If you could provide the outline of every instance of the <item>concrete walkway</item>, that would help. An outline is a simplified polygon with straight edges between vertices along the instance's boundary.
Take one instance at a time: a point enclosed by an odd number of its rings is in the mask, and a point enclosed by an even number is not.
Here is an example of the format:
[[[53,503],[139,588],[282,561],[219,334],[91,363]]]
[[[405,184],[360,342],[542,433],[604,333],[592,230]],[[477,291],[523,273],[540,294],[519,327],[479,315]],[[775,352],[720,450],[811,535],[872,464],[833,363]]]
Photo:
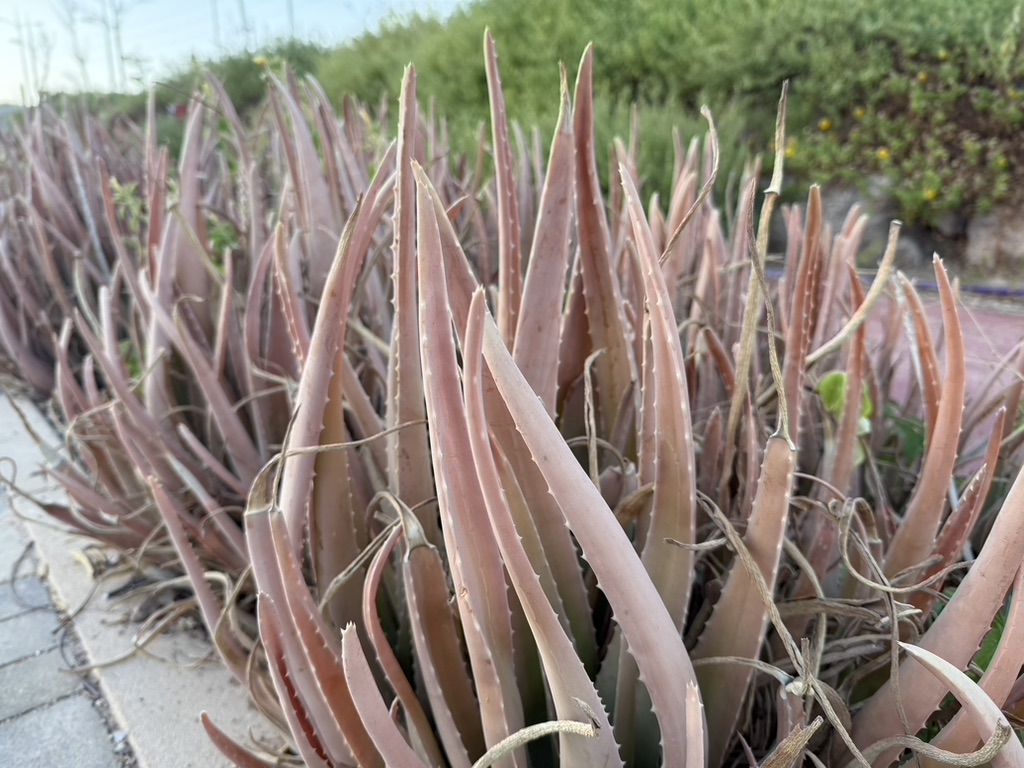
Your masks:
[[[0,497],[0,693],[0,751],[7,766],[75,765],[84,768],[114,768],[135,763],[125,733],[110,720],[109,709],[94,680],[68,672],[68,664],[77,664],[79,644],[72,628],[64,631],[46,583],[40,576],[40,567],[25,525],[14,516],[7,493]]]
[[[270,745],[282,741],[248,701],[244,690],[230,677],[200,633],[179,631],[159,638],[133,654],[138,625],[127,621],[129,607],[106,596],[118,583],[96,583],[80,554],[92,541],[66,532],[31,504],[6,489],[0,492],[0,764],[6,768],[50,768],[61,765],[89,768],[225,768],[231,765],[211,744],[198,718],[205,709],[219,726],[243,744],[250,744],[250,734]],[[15,483],[41,500],[60,502],[63,496],[37,472],[45,459],[6,396],[0,393],[0,474],[9,481],[16,470]],[[18,400],[33,430],[59,445],[57,435],[30,402]],[[77,675],[68,667],[104,664],[89,674]],[[124,661],[102,664],[128,655]],[[70,611],[74,620],[63,624]]]

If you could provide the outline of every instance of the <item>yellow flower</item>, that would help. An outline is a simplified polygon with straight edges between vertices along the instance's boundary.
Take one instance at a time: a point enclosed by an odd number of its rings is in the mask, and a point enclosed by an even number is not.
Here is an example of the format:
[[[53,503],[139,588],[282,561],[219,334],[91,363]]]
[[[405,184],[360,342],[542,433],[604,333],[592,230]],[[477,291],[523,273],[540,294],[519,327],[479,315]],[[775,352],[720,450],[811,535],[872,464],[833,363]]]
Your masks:
[[[819,121],[818,126],[819,130],[823,132],[828,132],[832,130],[833,126],[833,122],[828,118],[823,118]]]
[[[927,188],[924,192],[924,199],[930,202],[935,201],[938,197],[938,191],[934,188]]]
[[[863,119],[866,115],[866,108],[859,106],[854,109],[854,115],[857,120]]]
[[[938,51],[938,59],[944,62],[949,59],[949,54],[947,50],[943,48]]]
[[[786,143],[785,154],[785,158],[791,159],[795,157],[797,153],[797,143],[795,139],[789,138]]]
[[[883,147],[877,150],[876,157],[882,162],[888,162],[891,158],[891,154],[888,149]]]
[[[1009,167],[1009,163],[1006,157],[998,157],[997,164],[998,168],[1004,170]]]
[[[256,65],[261,68],[265,68],[269,65],[268,59],[264,56],[256,56],[253,60]]]
[[[917,81],[922,84],[927,83],[929,78],[928,73],[923,71],[919,71],[917,75]]]

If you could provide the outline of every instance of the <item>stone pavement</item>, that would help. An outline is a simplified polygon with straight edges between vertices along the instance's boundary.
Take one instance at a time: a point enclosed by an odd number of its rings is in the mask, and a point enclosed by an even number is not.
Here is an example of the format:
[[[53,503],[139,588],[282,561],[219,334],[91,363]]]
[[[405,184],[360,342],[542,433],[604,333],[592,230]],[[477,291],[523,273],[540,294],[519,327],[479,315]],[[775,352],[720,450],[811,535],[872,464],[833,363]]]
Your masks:
[[[144,652],[136,649],[138,625],[125,620],[129,608],[106,597],[115,584],[96,586],[79,553],[93,541],[70,533],[4,485],[13,478],[20,488],[45,502],[64,503],[63,495],[40,475],[45,458],[0,386],[0,546],[0,767],[5,768],[136,768],[228,768],[232,764],[218,752],[204,732],[198,716],[206,709],[216,724],[242,744],[280,744],[280,737],[250,703],[243,688],[225,670],[201,632],[170,631],[147,643]],[[50,425],[30,402],[21,397],[16,401],[33,430],[54,447],[61,443]],[[84,678],[69,671],[70,666],[99,665]],[[62,617],[74,610],[74,622],[62,630]]]
[[[117,729],[109,719],[109,709],[94,681],[67,671],[81,656],[73,628],[62,630],[62,619],[51,598],[47,583],[40,575],[39,562],[24,523],[14,515],[7,490],[0,490],[0,754],[4,765],[13,768],[71,765],[81,768],[118,768],[135,763],[124,732]]]

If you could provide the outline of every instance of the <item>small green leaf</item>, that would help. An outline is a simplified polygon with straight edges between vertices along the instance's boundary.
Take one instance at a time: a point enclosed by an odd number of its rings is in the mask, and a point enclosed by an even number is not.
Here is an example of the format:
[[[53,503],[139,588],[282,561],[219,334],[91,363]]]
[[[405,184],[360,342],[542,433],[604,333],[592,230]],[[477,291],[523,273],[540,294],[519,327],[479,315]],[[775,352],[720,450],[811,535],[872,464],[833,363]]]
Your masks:
[[[817,389],[826,410],[835,417],[841,416],[845,406],[849,386],[847,373],[839,371],[832,371],[824,376],[818,384]]]

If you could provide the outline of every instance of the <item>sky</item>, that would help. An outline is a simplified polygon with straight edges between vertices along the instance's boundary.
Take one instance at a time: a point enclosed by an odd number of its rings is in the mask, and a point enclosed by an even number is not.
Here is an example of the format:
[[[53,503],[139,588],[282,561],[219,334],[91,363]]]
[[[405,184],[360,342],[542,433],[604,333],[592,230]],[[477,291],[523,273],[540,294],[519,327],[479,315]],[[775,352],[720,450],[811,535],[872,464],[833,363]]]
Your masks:
[[[146,87],[156,79],[188,63],[191,56],[206,58],[255,47],[291,35],[328,45],[341,42],[377,28],[383,19],[414,13],[448,15],[467,0],[0,0],[0,104],[35,104],[38,91],[113,90],[123,82],[130,91]],[[121,56],[112,42],[115,36],[107,33],[116,14],[121,17]]]

